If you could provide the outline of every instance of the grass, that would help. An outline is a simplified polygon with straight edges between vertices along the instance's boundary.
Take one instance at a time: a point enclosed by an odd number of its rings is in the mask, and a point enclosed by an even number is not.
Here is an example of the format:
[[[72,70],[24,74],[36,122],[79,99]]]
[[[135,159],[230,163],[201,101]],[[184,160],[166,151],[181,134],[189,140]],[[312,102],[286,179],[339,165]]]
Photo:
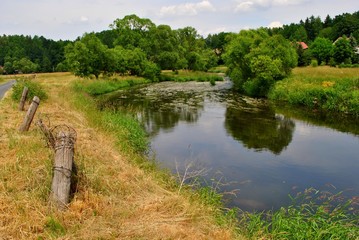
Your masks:
[[[205,82],[209,82],[213,85],[215,84],[212,84],[216,81],[223,81],[223,76],[218,74],[219,73],[199,72],[183,70],[178,70],[180,71],[162,71],[162,73],[160,77],[160,81],[169,81],[186,82],[190,81]]]
[[[92,96],[96,96],[116,91],[120,89],[128,88],[137,85],[145,84],[150,82],[142,78],[136,78],[121,77],[123,78],[118,78],[94,80],[88,80],[91,82],[85,85],[77,85],[78,90],[83,91],[91,95]]]
[[[324,239],[339,239],[354,240],[359,238],[359,221],[358,212],[353,211],[353,206],[358,205],[358,199],[354,199],[344,202],[341,193],[333,194],[326,192],[321,192],[311,188],[293,198],[293,205],[274,212],[251,214],[244,214],[243,220],[243,224],[247,226],[246,233],[250,238],[277,239],[294,239],[292,240],[307,239],[317,240]]]
[[[225,74],[227,72],[228,68],[225,66],[217,66],[219,67],[215,67],[208,70],[208,72],[213,73],[221,73]]]
[[[305,106],[314,109],[350,114],[359,116],[359,68],[342,68],[320,67],[314,68],[310,67],[298,68],[294,69],[292,76],[276,83],[276,84],[269,94],[270,99],[278,101],[285,101],[292,105]]]
[[[48,98],[47,94],[42,87],[38,82],[32,79],[20,78],[21,79],[17,79],[17,83],[13,86],[12,91],[12,99],[18,102],[21,98],[24,87],[28,87],[28,91],[27,98],[30,103],[35,95],[36,96],[39,97],[42,102]]]
[[[32,125],[29,132],[20,135],[17,129],[25,113],[17,111],[17,103],[8,96],[0,102],[0,179],[0,238],[11,239],[182,239],[244,239],[235,233],[233,225],[225,224],[219,225],[217,216],[218,208],[202,202],[201,196],[189,190],[178,192],[177,185],[170,176],[157,169],[156,164],[143,158],[141,152],[146,144],[145,137],[140,134],[140,127],[129,115],[117,119],[109,112],[105,114],[97,110],[92,99],[74,89],[75,82],[92,82],[78,79],[69,73],[56,73],[52,74],[38,74],[36,79],[48,95],[48,100],[40,104],[36,117],[42,117],[47,125],[66,124],[76,129],[77,141],[75,147],[75,160],[78,170],[76,191],[66,211],[55,211],[48,203],[52,174],[52,164],[54,153],[48,148],[39,130]]]

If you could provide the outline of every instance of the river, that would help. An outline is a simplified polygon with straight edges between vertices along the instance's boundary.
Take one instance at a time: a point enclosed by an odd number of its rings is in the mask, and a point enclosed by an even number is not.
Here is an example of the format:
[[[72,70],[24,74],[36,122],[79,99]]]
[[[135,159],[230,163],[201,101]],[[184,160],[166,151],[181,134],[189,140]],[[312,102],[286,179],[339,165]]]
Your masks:
[[[354,198],[359,195],[359,126],[357,118],[325,114],[310,110],[303,110],[276,106],[266,101],[244,97],[232,91],[230,82],[219,82],[213,88],[207,83],[182,83],[166,82],[111,94],[101,106],[109,106],[116,109],[124,108],[134,112],[142,122],[150,137],[151,145],[150,155],[155,157],[162,167],[169,168],[175,174],[184,177],[186,172],[200,175],[206,183],[224,193],[226,206],[235,206],[248,211],[257,211],[277,209],[290,203],[289,195],[295,196],[300,192],[312,187],[319,190],[335,193],[342,191],[345,198]]]

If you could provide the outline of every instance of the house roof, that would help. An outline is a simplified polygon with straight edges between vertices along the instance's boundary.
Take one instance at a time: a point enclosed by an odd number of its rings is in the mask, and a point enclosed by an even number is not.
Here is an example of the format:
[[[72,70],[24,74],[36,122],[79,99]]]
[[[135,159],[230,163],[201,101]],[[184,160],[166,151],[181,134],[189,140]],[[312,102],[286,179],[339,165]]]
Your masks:
[[[304,42],[299,42],[299,43],[301,46],[303,50],[308,49],[308,45]]]

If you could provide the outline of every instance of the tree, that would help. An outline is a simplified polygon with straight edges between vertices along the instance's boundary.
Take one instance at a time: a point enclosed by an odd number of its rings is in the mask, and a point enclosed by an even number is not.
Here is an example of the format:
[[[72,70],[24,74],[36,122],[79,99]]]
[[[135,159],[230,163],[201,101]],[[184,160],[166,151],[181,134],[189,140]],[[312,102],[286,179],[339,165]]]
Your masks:
[[[179,51],[180,55],[180,59],[179,61],[182,65],[187,64],[185,68],[196,71],[197,70],[208,70],[207,66],[208,66],[207,60],[212,60],[206,57],[207,53],[205,49],[206,44],[204,39],[197,33],[197,30],[192,27],[185,27],[176,31],[177,37],[180,43]]]
[[[106,66],[108,62],[107,47],[93,34],[85,34],[83,38],[73,44],[68,45],[65,50],[66,59],[71,70],[76,76],[88,77],[93,74],[97,79],[101,73],[106,71]]]
[[[238,90],[252,96],[266,96],[274,82],[282,79],[290,74],[292,68],[294,68],[297,64],[297,55],[295,50],[291,45],[283,36],[279,35],[269,36],[263,28],[258,30],[243,30],[235,37],[231,41],[228,46],[224,57],[228,70],[229,75],[233,81]]]
[[[181,67],[179,63],[180,59],[180,55],[179,50],[180,43],[176,35],[175,31],[172,30],[170,26],[166,25],[160,25],[156,28],[152,28],[150,32],[150,50],[148,58],[154,61],[163,70],[169,69],[174,70],[178,69]]]
[[[307,42],[308,40],[308,36],[306,31],[304,27],[305,26],[299,26],[297,30],[294,33],[291,38],[291,40],[302,42]]]
[[[19,60],[15,60],[13,63],[13,68],[20,73],[26,73],[24,74],[36,72],[38,70],[39,66],[39,65],[34,63],[30,60],[27,58],[22,58]]]
[[[308,39],[310,40],[314,40],[319,34],[319,33],[322,29],[323,28],[323,24],[320,18],[321,17],[317,17],[311,16],[311,17],[306,19],[304,23],[304,26],[308,35]]]
[[[335,42],[334,47],[334,53],[333,55],[336,62],[337,63],[339,64],[347,62],[351,62],[351,59],[353,55],[353,48],[350,43],[350,41],[347,37],[343,36]]]
[[[319,37],[318,36],[310,46],[309,49],[313,57],[317,59],[319,64],[323,63],[324,62],[325,64],[329,62],[330,59],[333,55],[333,46],[332,42],[328,39]]]
[[[155,24],[149,19],[143,18],[138,17],[138,16],[134,14],[132,15],[128,15],[121,19],[117,19],[109,26],[113,29],[117,31],[118,36],[115,42],[115,45],[120,45],[126,48],[133,48],[137,47],[145,49],[148,44],[149,39],[148,36],[151,29],[155,28]]]

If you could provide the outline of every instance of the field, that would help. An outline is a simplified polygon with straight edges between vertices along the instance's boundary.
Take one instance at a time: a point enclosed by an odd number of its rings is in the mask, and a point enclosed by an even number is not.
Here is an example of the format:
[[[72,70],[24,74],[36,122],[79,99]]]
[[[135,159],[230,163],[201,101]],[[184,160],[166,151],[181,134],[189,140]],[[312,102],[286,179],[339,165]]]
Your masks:
[[[270,100],[285,101],[292,105],[305,106],[314,109],[337,112],[356,115],[359,116],[359,68],[342,68],[320,67],[308,67],[304,68],[298,68],[294,69],[292,75],[288,78],[276,83],[269,95]]]
[[[52,163],[54,154],[47,146],[41,132],[33,124],[29,132],[19,134],[18,129],[25,113],[17,110],[17,102],[11,99],[9,94],[0,103],[0,195],[0,239],[207,239],[243,239],[234,232],[234,226],[227,221],[221,221],[218,206],[204,203],[204,197],[198,192],[194,192],[189,189],[178,192],[178,186],[172,177],[162,170],[157,169],[156,164],[143,158],[136,147],[144,144],[139,124],[126,114],[118,118],[108,113],[101,113],[97,111],[91,99],[74,89],[74,82],[82,83],[94,80],[80,80],[68,73],[58,73],[54,74],[39,74],[32,80],[41,86],[48,96],[47,100],[41,101],[35,120],[40,117],[51,127],[61,124],[72,126],[77,131],[77,141],[75,147],[75,160],[78,170],[75,192],[66,211],[57,211],[48,204],[52,175]]]

